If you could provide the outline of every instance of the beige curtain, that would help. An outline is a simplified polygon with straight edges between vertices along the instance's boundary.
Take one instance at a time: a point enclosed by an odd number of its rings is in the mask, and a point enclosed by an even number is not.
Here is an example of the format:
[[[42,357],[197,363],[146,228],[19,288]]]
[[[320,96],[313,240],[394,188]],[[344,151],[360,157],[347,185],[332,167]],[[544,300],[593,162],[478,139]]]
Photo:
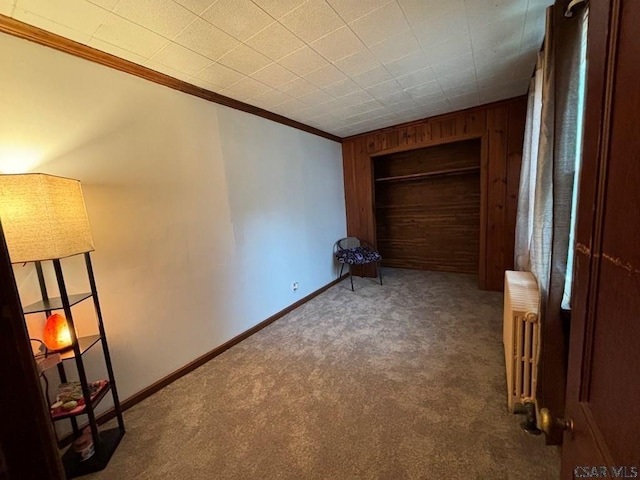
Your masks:
[[[572,224],[572,207],[574,200],[574,186],[578,170],[581,139],[584,66],[583,30],[585,23],[578,18],[565,18],[566,2],[558,2],[547,10],[547,22],[543,47],[540,54],[529,97],[516,230],[515,263],[518,269],[531,271],[537,279],[541,295],[541,332],[539,378],[544,403],[552,408],[563,403],[564,392],[545,392],[545,384],[561,382],[556,376],[552,382],[545,382],[545,377],[561,375],[563,381],[566,370],[564,345],[567,329],[561,318],[561,305],[565,290]]]

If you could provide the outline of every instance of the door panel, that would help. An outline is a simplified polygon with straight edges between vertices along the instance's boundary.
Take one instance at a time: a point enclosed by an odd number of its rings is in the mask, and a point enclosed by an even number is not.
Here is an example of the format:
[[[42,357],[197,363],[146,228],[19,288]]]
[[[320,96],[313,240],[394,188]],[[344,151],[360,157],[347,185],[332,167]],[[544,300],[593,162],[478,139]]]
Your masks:
[[[638,85],[640,70],[637,54],[640,49],[637,27],[640,23],[640,2],[632,0],[616,1],[592,0],[590,4],[588,52],[587,97],[583,167],[580,183],[572,326],[565,416],[574,422],[573,431],[564,434],[562,479],[579,478],[587,472],[586,467],[604,468],[611,478],[617,472],[630,478],[640,475],[640,381],[640,363],[638,359],[640,323],[637,319],[640,303],[640,120],[637,112],[640,107],[640,92]]]

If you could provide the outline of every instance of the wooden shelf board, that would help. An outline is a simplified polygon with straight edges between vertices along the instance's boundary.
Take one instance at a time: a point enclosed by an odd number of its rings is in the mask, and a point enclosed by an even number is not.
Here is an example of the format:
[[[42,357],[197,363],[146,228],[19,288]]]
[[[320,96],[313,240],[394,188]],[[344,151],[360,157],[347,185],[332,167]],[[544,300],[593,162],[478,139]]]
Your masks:
[[[376,182],[398,181],[403,180],[411,180],[424,178],[434,176],[462,174],[476,171],[480,172],[480,166],[472,166],[470,167],[462,167],[436,171],[394,176],[392,177],[387,177],[377,178]]]
[[[90,403],[90,408],[95,408],[99,403],[105,396],[107,392],[111,389],[111,384],[108,382],[100,388],[95,395],[91,401],[84,404],[84,405],[76,407],[76,408],[70,411],[51,415],[53,420],[57,421],[85,414],[87,413],[87,403]]]
[[[62,299],[59,297],[55,297],[46,300],[42,300],[24,307],[23,311],[25,315],[30,314],[63,309]],[[69,304],[72,306],[92,296],[91,292],[87,293],[84,293],[69,295]]]
[[[98,334],[94,335],[79,337],[78,340],[81,355],[83,354],[101,340],[101,336]],[[60,353],[61,360],[67,360],[75,358],[75,352],[71,349]]]

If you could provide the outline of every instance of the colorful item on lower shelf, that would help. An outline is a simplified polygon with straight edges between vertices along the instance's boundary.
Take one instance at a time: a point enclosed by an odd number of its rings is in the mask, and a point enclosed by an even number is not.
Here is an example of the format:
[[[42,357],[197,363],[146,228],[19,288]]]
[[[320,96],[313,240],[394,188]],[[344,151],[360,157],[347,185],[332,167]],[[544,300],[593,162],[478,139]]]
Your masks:
[[[78,380],[73,382],[63,383],[59,385],[55,403],[51,405],[51,414],[54,419],[61,417],[66,417],[72,415],[78,415],[84,413],[85,409],[85,399],[82,393],[82,386]],[[101,380],[89,383],[91,402],[94,402],[99,396],[105,392],[109,384],[108,380]]]
[[[91,458],[95,452],[94,442],[91,434],[90,427],[86,427],[83,431],[83,434],[74,441],[73,446],[74,451],[80,456],[80,460],[81,462]]]

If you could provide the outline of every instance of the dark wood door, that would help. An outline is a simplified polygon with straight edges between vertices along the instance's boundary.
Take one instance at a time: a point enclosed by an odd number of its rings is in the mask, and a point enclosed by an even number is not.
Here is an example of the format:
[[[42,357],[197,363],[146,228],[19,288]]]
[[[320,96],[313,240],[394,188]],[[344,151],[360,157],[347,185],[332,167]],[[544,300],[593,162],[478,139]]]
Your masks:
[[[640,74],[638,26],[640,22],[640,2],[636,0],[591,0],[589,18],[587,92],[584,154],[579,195],[576,261],[565,418],[573,421],[573,429],[564,433],[562,456],[562,478],[640,478],[640,322],[640,196]]]
[[[0,430],[0,480],[23,480],[40,479],[61,480],[65,478],[57,449],[49,412],[42,395],[27,331],[3,232],[0,224],[0,411],[4,413]]]

